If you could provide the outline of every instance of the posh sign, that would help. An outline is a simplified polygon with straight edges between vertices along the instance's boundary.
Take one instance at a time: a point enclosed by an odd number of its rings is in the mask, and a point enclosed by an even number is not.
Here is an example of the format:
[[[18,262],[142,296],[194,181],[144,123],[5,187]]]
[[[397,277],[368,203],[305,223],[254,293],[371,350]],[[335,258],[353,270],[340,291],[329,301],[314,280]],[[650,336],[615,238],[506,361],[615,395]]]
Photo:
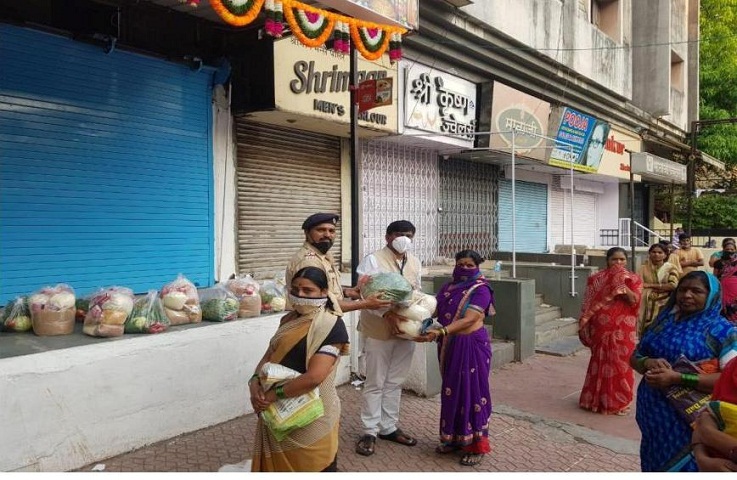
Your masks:
[[[446,73],[435,70],[430,67],[418,64],[406,69],[404,104],[404,121],[406,127],[423,131],[441,134],[445,137],[450,136],[454,139],[462,140],[466,145],[472,145],[476,128],[476,85],[470,82]],[[436,141],[444,141],[440,135]]]
[[[349,58],[323,49],[307,48],[289,38],[280,40],[274,43],[274,67],[275,105],[278,110],[296,113],[327,120],[343,123],[350,123]],[[369,128],[395,133],[397,129],[397,121],[396,106],[391,105],[379,107],[359,114],[359,125]],[[378,80],[396,77],[397,68],[389,63],[388,59],[383,62],[370,62],[360,59],[358,75],[359,82],[366,80]],[[396,105],[396,92],[392,99]]]

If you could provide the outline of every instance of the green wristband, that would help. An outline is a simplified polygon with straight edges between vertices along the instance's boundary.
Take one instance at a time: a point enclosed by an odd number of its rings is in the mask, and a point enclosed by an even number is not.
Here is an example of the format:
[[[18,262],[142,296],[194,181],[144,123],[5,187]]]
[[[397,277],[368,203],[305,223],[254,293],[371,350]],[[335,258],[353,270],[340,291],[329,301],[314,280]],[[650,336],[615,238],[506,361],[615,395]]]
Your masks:
[[[278,385],[275,389],[275,394],[277,399],[282,399],[286,398],[286,396],[284,390],[284,386],[282,385]]]
[[[645,364],[648,359],[649,361],[649,357],[644,356],[646,357],[640,357],[636,360],[636,364],[638,369],[638,371],[642,372],[646,370],[646,368]]]
[[[689,388],[696,388],[698,385],[698,374],[681,373],[681,384]]]

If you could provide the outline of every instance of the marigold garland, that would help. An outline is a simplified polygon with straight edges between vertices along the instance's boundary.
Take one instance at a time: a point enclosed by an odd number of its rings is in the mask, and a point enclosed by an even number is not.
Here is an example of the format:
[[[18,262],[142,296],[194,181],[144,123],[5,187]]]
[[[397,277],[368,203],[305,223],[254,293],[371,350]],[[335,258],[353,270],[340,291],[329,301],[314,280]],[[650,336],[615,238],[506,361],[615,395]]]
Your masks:
[[[287,22],[294,36],[305,46],[315,48],[323,46],[330,39],[331,47],[338,52],[346,54],[349,50],[349,42],[353,41],[357,49],[365,59],[374,61],[379,59],[389,50],[391,64],[402,58],[401,43],[402,35],[408,31],[403,28],[377,24],[322,10],[295,0],[268,0],[266,33],[277,38],[282,34],[282,18]],[[256,19],[264,6],[265,0],[249,0],[238,6],[234,5],[232,0],[210,0],[213,9],[226,23],[236,26],[244,26]],[[326,19],[318,29],[310,29],[309,25],[303,25],[297,16],[306,15],[307,12],[319,15]],[[374,46],[363,30],[376,29],[380,31],[381,42]]]
[[[264,0],[248,0],[243,6],[239,7],[234,6],[229,0],[209,0],[214,11],[227,23],[234,26],[244,26],[250,24],[259,14],[264,4]]]

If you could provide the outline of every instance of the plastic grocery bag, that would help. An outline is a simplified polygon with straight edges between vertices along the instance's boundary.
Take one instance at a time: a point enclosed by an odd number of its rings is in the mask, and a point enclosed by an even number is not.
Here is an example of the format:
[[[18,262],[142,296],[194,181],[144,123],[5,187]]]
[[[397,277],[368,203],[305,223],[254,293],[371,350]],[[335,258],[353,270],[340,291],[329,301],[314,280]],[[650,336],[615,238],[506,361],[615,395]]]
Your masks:
[[[200,296],[201,302],[202,316],[203,320],[217,322],[222,322],[236,320],[239,308],[239,302],[235,294],[223,285],[218,283],[214,288],[203,291]]]
[[[36,335],[43,336],[65,335],[73,333],[75,320],[75,305],[76,301],[74,291],[69,285],[59,284],[53,287],[47,286],[34,293],[28,300],[31,313],[32,328]]]
[[[282,441],[291,431],[308,425],[324,415],[324,406],[319,394],[319,387],[303,395],[277,400],[261,413],[261,417],[277,441]],[[301,375],[299,372],[279,364],[267,362],[262,366],[259,377],[261,384],[266,391]]]
[[[382,298],[404,306],[409,306],[412,296],[413,289],[411,285],[400,273],[394,272],[382,272],[370,276],[367,282],[361,288],[361,295],[365,298],[380,293]]]
[[[194,284],[181,274],[179,274],[177,279],[164,286],[160,292],[160,296],[164,309],[166,315],[170,321],[171,325],[178,325],[192,323],[200,323],[202,320],[202,315],[198,292]]]
[[[242,277],[237,277],[228,281],[227,284],[228,288],[235,294],[239,301],[238,317],[243,318],[258,317],[261,313],[261,298],[259,294],[259,284],[249,275]]]
[[[99,290],[89,297],[89,309],[85,317],[83,331],[87,335],[98,337],[116,337],[124,334],[124,325],[134,306],[134,297],[131,289],[123,287],[114,286]]]
[[[75,314],[75,320],[78,322],[83,322],[89,309],[89,298],[76,298],[75,303],[75,307],[76,311]]]
[[[124,327],[125,333],[147,333],[151,334],[163,332],[169,327],[170,323],[169,319],[164,313],[163,307],[156,290],[149,290],[146,296],[141,298],[136,301],[130,314],[126,320]]]
[[[434,296],[415,291],[411,296],[410,305],[406,307],[400,306],[392,307],[393,311],[405,319],[397,327],[403,332],[395,336],[411,340],[427,332],[428,328],[439,327],[440,323],[434,322],[431,318],[437,306],[437,302]]]
[[[32,325],[29,306],[27,297],[17,297],[17,298],[8,302],[3,312],[1,323],[2,329],[6,331],[21,332],[32,330]]]
[[[259,290],[259,294],[261,298],[261,309],[262,313],[272,313],[284,311],[286,304],[286,288],[283,281],[275,280],[266,280],[262,282]]]

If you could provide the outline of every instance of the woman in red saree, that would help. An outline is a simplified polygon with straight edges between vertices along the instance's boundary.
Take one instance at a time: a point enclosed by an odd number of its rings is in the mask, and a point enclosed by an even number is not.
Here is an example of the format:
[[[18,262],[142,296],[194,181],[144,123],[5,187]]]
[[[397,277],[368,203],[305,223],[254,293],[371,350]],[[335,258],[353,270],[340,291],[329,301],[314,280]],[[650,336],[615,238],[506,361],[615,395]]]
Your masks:
[[[723,297],[722,301],[723,307],[723,316],[735,325],[737,323],[737,248],[734,240],[730,241],[726,240],[723,243],[723,251],[720,259],[715,262],[714,269],[714,274],[720,281],[722,288]]]
[[[624,415],[628,413],[634,392],[634,374],[629,364],[630,357],[635,348],[637,320],[641,298],[642,280],[635,274],[627,270],[625,266],[627,259],[625,250],[615,246],[607,251],[607,268],[589,277],[581,315],[579,321],[579,336],[583,344],[591,349],[591,357],[579,401],[580,407],[598,413]]]

